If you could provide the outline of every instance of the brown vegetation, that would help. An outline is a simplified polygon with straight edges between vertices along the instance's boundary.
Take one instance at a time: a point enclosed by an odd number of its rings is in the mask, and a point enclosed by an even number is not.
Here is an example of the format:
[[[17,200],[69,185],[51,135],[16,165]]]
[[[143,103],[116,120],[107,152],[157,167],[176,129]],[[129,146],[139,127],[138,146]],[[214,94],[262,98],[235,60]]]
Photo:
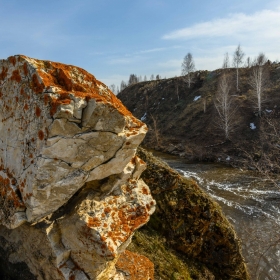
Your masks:
[[[148,257],[155,263],[155,274],[163,279],[240,279],[244,280],[249,278],[245,264],[241,254],[239,242],[232,227],[222,213],[220,207],[208,195],[201,191],[197,184],[192,180],[184,178],[175,171],[143,149],[139,148],[138,152],[139,156],[147,163],[147,169],[142,174],[142,179],[148,184],[157,203],[156,211],[151,217],[151,221],[138,232],[129,250],[135,250]],[[169,262],[175,264],[170,269],[163,269],[160,264],[163,260],[164,264]],[[153,243],[154,248],[153,253],[149,252],[149,246]],[[165,252],[165,261],[160,258],[163,251]],[[140,249],[147,246],[146,253]],[[182,278],[176,278],[176,274],[178,276],[182,275]]]
[[[270,149],[264,151],[261,138],[261,129],[265,117],[276,123],[280,115],[280,64],[267,62],[266,66],[270,77],[270,85],[263,92],[262,116],[260,117],[255,105],[255,93],[250,84],[251,75],[253,68],[239,68],[239,91],[233,90],[230,95],[237,107],[234,115],[235,129],[228,141],[224,141],[224,134],[217,125],[218,115],[214,105],[218,87],[218,81],[225,69],[219,69],[214,71],[200,71],[194,72],[194,82],[190,88],[183,77],[178,77],[156,81],[142,82],[130,86],[124,89],[118,96],[127,107],[136,117],[141,118],[146,112],[146,117],[144,121],[150,128],[154,127],[153,117],[157,120],[157,129],[160,135],[160,146],[159,148],[152,129],[145,138],[143,145],[150,148],[158,148],[163,151],[182,156],[191,160],[216,161],[229,163],[234,166],[249,167],[248,156],[243,153],[244,147],[251,156],[256,152],[261,155],[260,160],[264,154],[273,154]],[[228,75],[235,75],[236,70],[231,67],[226,70]],[[255,125],[256,129],[252,129],[251,123]],[[230,162],[225,160],[230,155]],[[145,101],[149,100],[148,105]]]

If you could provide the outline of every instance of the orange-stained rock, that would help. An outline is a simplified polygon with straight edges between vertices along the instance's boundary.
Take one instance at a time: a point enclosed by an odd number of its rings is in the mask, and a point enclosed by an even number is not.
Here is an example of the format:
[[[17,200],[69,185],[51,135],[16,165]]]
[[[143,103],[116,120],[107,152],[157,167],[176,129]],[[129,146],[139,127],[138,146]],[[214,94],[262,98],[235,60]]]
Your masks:
[[[0,204],[5,205],[0,214],[0,223],[13,229],[26,221],[34,222],[52,213],[64,204],[88,181],[103,179],[111,175],[120,173],[135,154],[135,150],[144,137],[147,131],[146,125],[132,116],[112,92],[92,75],[79,67],[48,61],[34,59],[21,55],[10,57],[6,60],[0,60],[0,162],[2,172],[11,174],[15,182],[7,198],[15,197],[14,206],[7,209],[7,203],[0,200]]]
[[[25,263],[37,279],[55,279],[80,280],[87,279],[108,280],[116,275],[115,263],[130,242],[134,232],[148,221],[155,208],[155,204],[148,187],[139,177],[145,168],[145,163],[135,155],[137,147],[143,139],[147,131],[146,125],[134,117],[108,88],[93,76],[81,68],[56,62],[37,60],[18,54],[0,62],[0,248],[7,250],[7,259],[15,263]],[[37,237],[44,243],[38,242]]]
[[[154,266],[153,264],[147,257],[125,250],[120,256],[116,265],[117,270],[120,274],[119,278],[120,277],[122,276],[124,280],[154,280]]]

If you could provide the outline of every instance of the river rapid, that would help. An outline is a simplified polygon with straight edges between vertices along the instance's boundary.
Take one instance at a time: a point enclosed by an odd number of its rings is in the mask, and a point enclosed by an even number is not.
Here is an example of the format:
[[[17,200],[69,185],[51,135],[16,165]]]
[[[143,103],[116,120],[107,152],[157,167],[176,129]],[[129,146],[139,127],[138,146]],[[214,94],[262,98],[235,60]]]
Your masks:
[[[280,181],[277,182],[278,186],[252,171],[236,169],[227,166],[211,163],[190,163],[181,158],[153,151],[153,154],[168,163],[170,167],[180,172],[183,176],[195,179],[201,187],[215,200],[219,203],[228,219],[234,227],[241,241],[243,254],[249,268],[252,279],[271,280],[280,280]]]

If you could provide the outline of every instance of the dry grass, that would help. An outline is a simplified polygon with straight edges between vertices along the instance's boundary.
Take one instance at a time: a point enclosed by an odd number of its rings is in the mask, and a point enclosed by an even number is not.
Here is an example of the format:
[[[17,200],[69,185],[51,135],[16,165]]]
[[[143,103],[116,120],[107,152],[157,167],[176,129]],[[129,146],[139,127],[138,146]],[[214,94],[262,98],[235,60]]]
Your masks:
[[[155,280],[184,280],[201,279],[199,280],[213,279],[209,273],[206,268],[198,267],[192,262],[176,252],[168,246],[165,238],[155,231],[149,227],[145,226],[144,228],[137,231],[134,236],[131,244],[129,245],[128,250],[141,254],[147,257],[154,263],[155,267]]]

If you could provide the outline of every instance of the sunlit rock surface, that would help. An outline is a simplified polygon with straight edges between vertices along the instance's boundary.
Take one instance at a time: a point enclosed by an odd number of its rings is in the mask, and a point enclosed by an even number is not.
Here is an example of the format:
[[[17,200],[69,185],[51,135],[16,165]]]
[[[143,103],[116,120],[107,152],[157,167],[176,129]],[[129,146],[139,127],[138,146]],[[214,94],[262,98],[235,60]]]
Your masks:
[[[0,222],[0,247],[18,244],[18,249],[12,250],[9,260],[14,263],[21,262],[26,263],[32,274],[41,279],[109,279],[116,276],[115,265],[120,255],[129,243],[134,231],[148,221],[155,208],[155,202],[151,197],[149,189],[139,177],[145,168],[145,163],[135,155],[135,151],[147,132],[147,126],[135,118],[109,90],[106,86],[84,70],[78,67],[47,61],[38,60],[19,55],[0,61]],[[42,259],[34,257],[38,254],[42,256]],[[54,266],[58,269],[53,273]]]

